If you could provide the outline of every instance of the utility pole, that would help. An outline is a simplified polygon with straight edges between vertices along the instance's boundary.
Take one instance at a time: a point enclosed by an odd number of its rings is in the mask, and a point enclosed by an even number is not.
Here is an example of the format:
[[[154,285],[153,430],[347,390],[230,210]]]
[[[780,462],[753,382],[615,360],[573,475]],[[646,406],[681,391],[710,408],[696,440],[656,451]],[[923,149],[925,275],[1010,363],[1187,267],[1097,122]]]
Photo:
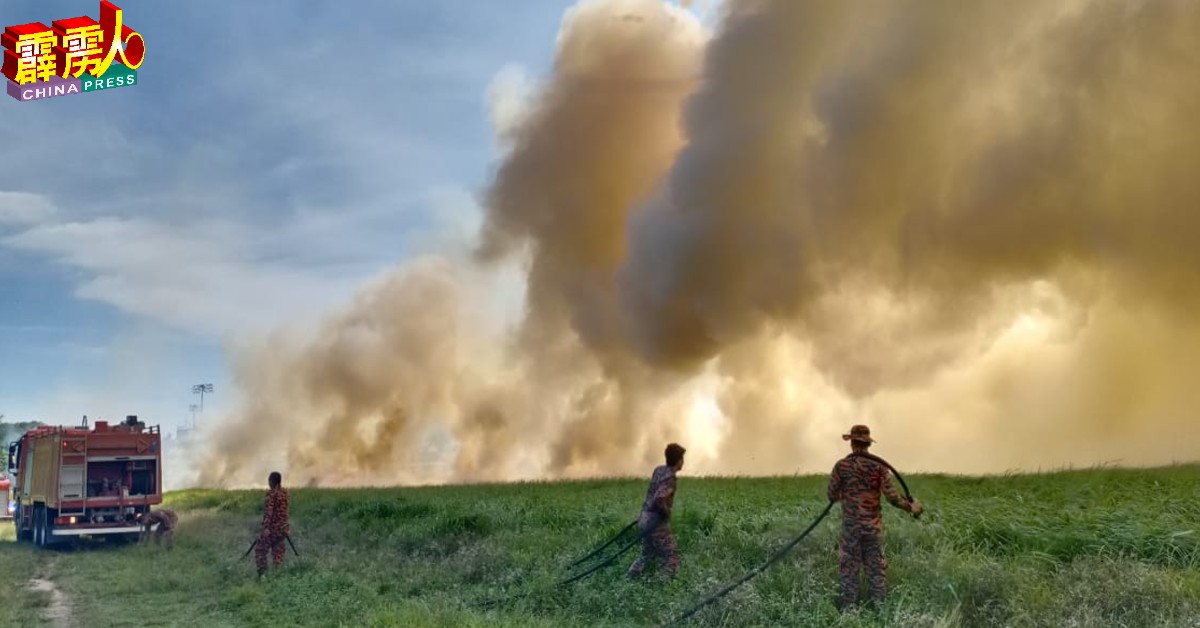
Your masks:
[[[192,417],[191,429],[194,430],[196,425],[196,412],[201,407],[195,404],[191,404],[189,407]]]

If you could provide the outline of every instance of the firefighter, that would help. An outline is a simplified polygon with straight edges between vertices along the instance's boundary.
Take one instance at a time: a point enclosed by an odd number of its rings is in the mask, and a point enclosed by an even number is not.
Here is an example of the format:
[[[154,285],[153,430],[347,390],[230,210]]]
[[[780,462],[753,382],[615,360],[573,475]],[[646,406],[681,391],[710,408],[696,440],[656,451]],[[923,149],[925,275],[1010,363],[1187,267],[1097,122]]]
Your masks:
[[[657,467],[653,472],[638,522],[642,537],[643,544],[641,556],[632,564],[627,573],[628,578],[633,579],[640,576],[648,563],[653,563],[661,559],[664,563],[666,576],[673,578],[679,569],[679,559],[675,538],[670,528],[670,524],[676,487],[676,473],[683,468],[685,449],[677,443],[670,443],[665,450],[665,464]]]
[[[290,532],[288,511],[289,507],[289,494],[281,485],[281,474],[273,471],[269,476],[269,490],[265,496],[264,509],[261,532],[255,550],[257,573],[261,577],[267,569],[267,551],[272,552],[274,567],[282,567],[286,548],[285,544]]]
[[[177,522],[177,515],[172,510],[160,509],[144,514],[141,518],[141,524],[143,528],[141,535],[141,542],[145,544],[149,539],[151,528],[157,525],[154,535],[156,545],[162,546],[165,539],[165,545],[168,551],[173,550],[174,538],[174,532]]]
[[[858,595],[860,570],[866,571],[872,603],[881,604],[886,596],[886,561],[883,548],[883,528],[881,508],[881,492],[892,505],[916,516],[924,510],[916,499],[910,502],[899,494],[891,482],[888,468],[879,462],[863,456],[874,441],[867,426],[855,425],[842,439],[851,442],[852,453],[838,462],[832,471],[828,487],[828,499],[833,502],[841,501],[843,517],[839,555],[840,589],[838,608],[844,612],[856,603]]]

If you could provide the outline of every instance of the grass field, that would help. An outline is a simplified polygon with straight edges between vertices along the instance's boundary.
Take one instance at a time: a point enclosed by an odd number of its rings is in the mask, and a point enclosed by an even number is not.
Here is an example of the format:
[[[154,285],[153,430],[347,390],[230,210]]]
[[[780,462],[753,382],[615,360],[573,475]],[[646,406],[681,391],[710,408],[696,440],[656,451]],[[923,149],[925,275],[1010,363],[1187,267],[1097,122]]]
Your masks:
[[[0,625],[36,625],[50,598],[24,587],[30,575],[51,579],[66,596],[76,626],[483,626],[650,625],[665,619],[761,562],[801,531],[823,507],[824,478],[687,478],[679,478],[675,528],[684,563],[678,580],[652,578],[632,583],[621,578],[634,553],[593,577],[561,590],[548,587],[564,573],[562,567],[633,518],[645,490],[643,480],[364,490],[292,489],[293,536],[303,556],[289,555],[285,568],[257,582],[251,558],[238,562],[255,533],[263,493],[196,490],[170,494],[166,504],[181,514],[176,551],[168,553],[148,547],[88,544],[75,549],[41,552],[13,541],[6,521],[0,556],[6,584],[0,591]],[[1180,466],[1154,470],[1097,470],[981,478],[922,476],[908,478],[914,494],[928,506],[919,522],[890,507],[885,516],[892,591],[884,608],[841,616],[834,610],[837,511],[778,565],[694,617],[693,626],[1200,626],[1200,466]],[[528,590],[535,593],[494,610],[480,609],[481,601]]]

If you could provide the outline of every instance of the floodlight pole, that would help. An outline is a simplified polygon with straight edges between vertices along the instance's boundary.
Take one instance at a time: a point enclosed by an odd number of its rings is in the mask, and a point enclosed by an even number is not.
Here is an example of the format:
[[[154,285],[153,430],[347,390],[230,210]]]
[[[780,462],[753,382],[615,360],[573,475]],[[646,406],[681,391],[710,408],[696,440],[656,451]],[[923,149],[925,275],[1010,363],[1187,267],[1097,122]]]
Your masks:
[[[213,384],[199,384],[191,386],[193,394],[200,394],[200,411],[203,412],[204,402],[204,395],[207,393],[211,394],[213,391]]]

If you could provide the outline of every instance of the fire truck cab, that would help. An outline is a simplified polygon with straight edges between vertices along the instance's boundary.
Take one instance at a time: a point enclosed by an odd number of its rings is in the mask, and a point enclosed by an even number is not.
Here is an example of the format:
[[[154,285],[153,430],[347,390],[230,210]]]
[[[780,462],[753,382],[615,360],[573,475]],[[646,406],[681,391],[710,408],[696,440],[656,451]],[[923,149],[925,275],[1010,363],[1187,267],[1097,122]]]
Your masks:
[[[9,444],[8,471],[13,480],[14,522],[18,540],[30,540],[42,547],[84,536],[116,536],[123,539],[135,538],[139,530],[138,517],[162,501],[161,443],[158,426],[147,427],[134,416],[129,416],[124,423],[113,426],[99,420],[91,430],[85,425],[78,427],[44,426],[26,432],[21,439]]]

